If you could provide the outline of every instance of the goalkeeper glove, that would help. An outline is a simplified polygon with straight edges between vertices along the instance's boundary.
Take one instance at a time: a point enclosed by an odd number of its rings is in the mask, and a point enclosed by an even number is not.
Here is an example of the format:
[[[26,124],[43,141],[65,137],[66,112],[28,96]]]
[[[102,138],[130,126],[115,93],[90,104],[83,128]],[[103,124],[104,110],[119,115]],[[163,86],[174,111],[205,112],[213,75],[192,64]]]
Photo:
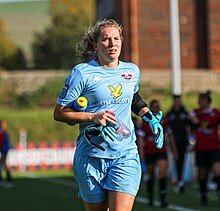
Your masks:
[[[100,136],[106,141],[117,141],[117,136],[115,127],[109,124],[105,125],[107,126],[102,126],[101,124],[100,129]]]
[[[85,137],[89,144],[103,151],[105,151],[105,149],[101,146],[96,143],[95,143],[91,140],[91,136],[101,137],[103,140],[108,142],[111,141],[116,141],[117,139],[117,135],[114,127],[109,124],[105,125],[107,126],[97,125],[93,126],[89,126],[85,129],[84,133]]]
[[[154,114],[150,111],[149,111],[144,115],[142,116],[142,120],[148,123],[152,131],[156,136],[155,140],[154,141],[156,145],[157,148],[162,148],[164,140],[163,128],[160,123],[159,123],[162,118],[162,111],[161,111],[156,114]]]

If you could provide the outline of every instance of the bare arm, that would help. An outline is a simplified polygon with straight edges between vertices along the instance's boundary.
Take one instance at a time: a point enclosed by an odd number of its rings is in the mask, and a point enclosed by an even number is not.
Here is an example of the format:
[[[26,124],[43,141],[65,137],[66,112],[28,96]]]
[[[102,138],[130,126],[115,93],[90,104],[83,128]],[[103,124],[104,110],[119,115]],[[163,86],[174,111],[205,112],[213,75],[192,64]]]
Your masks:
[[[63,122],[68,124],[71,125],[78,123],[87,122],[93,122],[97,124],[101,124],[101,125],[105,126],[107,122],[112,122],[110,123],[116,124],[116,118],[112,115],[104,111],[99,112],[95,113],[85,112],[76,112],[71,109],[71,108],[58,105],[56,105],[54,109],[54,119],[57,121]]]
[[[149,111],[150,111],[148,107],[146,107],[142,108],[139,112],[138,115],[141,117],[146,113]]]

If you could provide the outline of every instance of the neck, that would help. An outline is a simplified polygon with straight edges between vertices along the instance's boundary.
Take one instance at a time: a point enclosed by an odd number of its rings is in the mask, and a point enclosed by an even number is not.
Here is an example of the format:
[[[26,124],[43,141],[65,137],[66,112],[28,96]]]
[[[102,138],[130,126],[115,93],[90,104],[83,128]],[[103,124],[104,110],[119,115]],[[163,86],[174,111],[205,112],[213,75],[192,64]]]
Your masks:
[[[176,111],[181,110],[182,106],[177,105],[177,106],[172,107],[175,109],[173,110],[178,110]]]
[[[113,68],[117,67],[119,62],[117,61],[119,60],[115,60],[107,62],[104,61],[99,59],[98,57],[96,60],[96,61],[99,65],[104,67],[107,68]]]
[[[204,106],[203,105],[202,110],[206,110],[210,108],[210,106]]]

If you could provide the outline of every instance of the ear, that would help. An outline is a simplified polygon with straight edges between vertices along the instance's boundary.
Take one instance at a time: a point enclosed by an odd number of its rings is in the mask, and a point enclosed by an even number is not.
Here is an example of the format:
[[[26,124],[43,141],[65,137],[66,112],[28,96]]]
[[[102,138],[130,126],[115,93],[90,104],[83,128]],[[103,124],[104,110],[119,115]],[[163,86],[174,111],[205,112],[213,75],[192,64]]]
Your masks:
[[[94,43],[93,46],[94,50],[97,51],[98,49],[97,43]]]

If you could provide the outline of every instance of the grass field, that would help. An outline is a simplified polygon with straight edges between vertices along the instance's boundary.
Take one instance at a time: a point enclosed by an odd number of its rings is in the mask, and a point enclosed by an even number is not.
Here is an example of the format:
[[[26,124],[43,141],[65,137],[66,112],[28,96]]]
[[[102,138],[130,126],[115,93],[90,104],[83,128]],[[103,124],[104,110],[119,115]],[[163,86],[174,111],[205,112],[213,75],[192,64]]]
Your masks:
[[[4,109],[6,108],[0,110],[0,117],[8,122],[8,132],[10,136],[11,140],[14,145],[18,143],[20,129],[27,129],[27,136],[28,142],[34,142],[36,143],[40,141],[44,141],[48,142],[56,141],[60,142],[65,141],[75,141],[78,134],[78,125],[74,126],[69,126],[63,123],[57,122],[53,119],[53,108],[48,109]]]
[[[35,0],[31,1],[31,0],[30,1],[18,2],[13,2],[9,3],[5,2],[6,3],[0,3],[0,14],[3,15],[9,15],[26,14],[35,15],[35,14],[39,15],[43,15],[48,13],[48,10],[49,0],[39,0],[41,1]]]
[[[83,211],[84,209],[81,200],[77,196],[76,188],[71,170],[61,170],[59,171],[43,171],[19,173],[20,172],[13,172],[15,186],[11,188],[0,187],[0,210],[3,211],[70,211]],[[159,208],[156,206],[152,208],[147,207],[146,200],[145,185],[143,181],[134,205],[133,211],[142,211],[149,210],[147,211],[164,210],[191,211],[218,211],[220,205],[215,192],[210,190],[209,195],[209,207],[202,207],[200,204],[198,192],[198,188],[196,183],[188,184],[185,194],[175,194],[171,184],[169,184],[167,197],[169,202],[169,208]],[[155,189],[155,197],[157,191]]]

